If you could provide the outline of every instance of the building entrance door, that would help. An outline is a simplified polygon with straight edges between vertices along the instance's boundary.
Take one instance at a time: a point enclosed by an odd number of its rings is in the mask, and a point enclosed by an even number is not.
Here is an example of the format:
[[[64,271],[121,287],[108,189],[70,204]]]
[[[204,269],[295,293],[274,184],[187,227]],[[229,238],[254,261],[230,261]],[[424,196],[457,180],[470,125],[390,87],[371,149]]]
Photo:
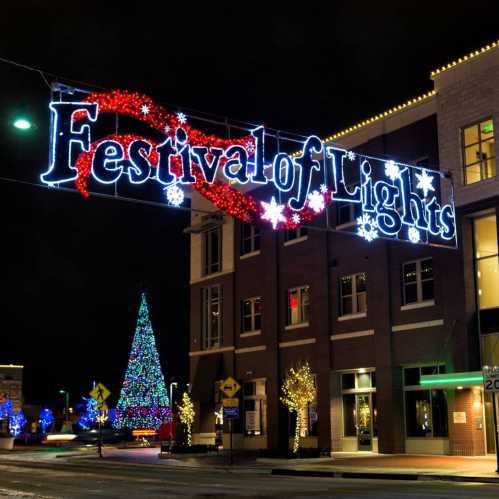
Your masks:
[[[372,423],[371,402],[371,398],[370,394],[358,394],[356,397],[356,409],[358,449],[360,451],[372,451]]]

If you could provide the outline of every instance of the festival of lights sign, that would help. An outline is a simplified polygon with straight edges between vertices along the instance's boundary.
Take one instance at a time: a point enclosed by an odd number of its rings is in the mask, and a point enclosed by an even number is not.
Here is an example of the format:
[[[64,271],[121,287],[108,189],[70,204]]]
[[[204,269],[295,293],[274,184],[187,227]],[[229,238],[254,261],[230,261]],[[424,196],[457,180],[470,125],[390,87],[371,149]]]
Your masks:
[[[154,183],[164,191],[169,205],[178,206],[184,202],[184,188],[190,186],[227,214],[249,223],[269,223],[273,229],[293,229],[321,214],[332,201],[357,205],[357,233],[369,242],[383,236],[417,243],[453,243],[456,237],[454,205],[441,202],[440,182],[445,178],[440,172],[364,155],[322,143],[318,136],[310,136],[303,141],[300,153],[291,155],[276,149],[270,156],[267,151],[265,127],[258,127],[239,137],[225,138],[203,132],[191,126],[185,114],[169,112],[146,96],[125,91],[90,93],[84,98],[72,101],[51,101],[51,139],[49,168],[41,175],[41,181],[52,186],[74,181],[82,196],[89,197],[89,183],[114,184],[125,182],[131,186]],[[104,133],[100,122],[106,115],[130,118],[151,130],[150,136],[134,133]]]

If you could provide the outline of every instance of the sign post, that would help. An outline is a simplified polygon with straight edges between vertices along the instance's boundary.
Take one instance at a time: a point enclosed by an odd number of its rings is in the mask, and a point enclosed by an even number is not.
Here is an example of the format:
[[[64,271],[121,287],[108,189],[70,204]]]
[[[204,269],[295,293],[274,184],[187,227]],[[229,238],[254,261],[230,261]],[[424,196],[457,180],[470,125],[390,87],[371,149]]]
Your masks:
[[[98,422],[98,454],[101,459],[103,457],[102,452],[102,420],[103,412],[108,409],[107,405],[105,401],[109,396],[111,392],[101,383],[98,383],[93,389],[90,393],[90,396],[96,400],[97,404],[97,410],[99,411]]]
[[[499,473],[499,442],[497,408],[497,392],[499,392],[499,366],[488,367],[490,366],[483,366],[484,389],[486,393],[491,393],[493,398],[493,405],[494,427],[495,438],[496,456],[496,473]]]
[[[233,427],[232,420],[239,418],[239,402],[238,398],[234,398],[234,395],[240,390],[241,386],[235,379],[230,376],[220,384],[220,389],[227,398],[223,398],[223,418],[229,420],[230,443],[229,454],[229,464],[233,465]]]

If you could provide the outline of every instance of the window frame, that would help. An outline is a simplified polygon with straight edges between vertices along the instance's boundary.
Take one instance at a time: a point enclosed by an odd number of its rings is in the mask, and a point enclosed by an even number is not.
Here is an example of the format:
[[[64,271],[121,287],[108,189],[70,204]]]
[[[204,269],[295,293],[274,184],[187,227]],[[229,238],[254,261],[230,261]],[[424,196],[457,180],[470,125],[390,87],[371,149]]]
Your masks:
[[[253,296],[255,297],[246,298],[241,300],[241,317],[240,334],[255,333],[261,331],[261,326],[263,307],[263,300],[261,296]],[[251,311],[250,315],[245,315],[244,308],[245,302],[250,302],[251,306]],[[251,329],[246,330],[244,326],[245,318],[251,317]],[[255,313],[255,305],[257,301],[260,301],[261,310],[260,313]],[[260,328],[255,328],[255,318],[259,315],[260,317]]]
[[[265,378],[255,378],[257,379],[244,380],[242,388],[242,396],[243,418],[243,432],[245,438],[259,437],[267,435],[267,383]],[[259,421],[260,429],[257,435],[256,430],[252,430],[256,433],[250,434],[246,427],[246,415],[245,402],[248,400],[255,401],[255,405],[259,404],[259,411],[255,411],[259,413]],[[252,382],[255,386],[255,392],[251,395],[246,395],[245,385],[250,384]],[[257,386],[259,382],[263,384],[265,393],[263,395],[258,393]]]
[[[249,223],[241,222],[240,239],[240,256],[242,257],[254,254],[259,253],[261,248],[261,231],[259,227]],[[249,241],[249,245],[250,247],[249,251],[246,251],[245,246],[245,241]],[[244,232],[249,229],[249,236]]]
[[[216,227],[202,232],[202,276],[206,276],[221,272],[222,270],[222,239],[223,235],[222,231],[222,227]],[[213,257],[212,252],[212,239],[216,233],[218,237],[217,245],[218,249],[218,260],[215,262],[212,261]]]
[[[482,307],[481,300],[481,291],[479,279],[480,266],[480,262],[487,261],[485,260],[499,259],[499,231],[497,227],[498,214],[496,210],[489,213],[483,214],[472,218],[472,230],[473,252],[475,289],[478,312],[497,309],[499,307]],[[496,230],[495,235],[498,242],[498,253],[484,256],[477,256],[478,249],[477,236],[477,228],[476,223],[478,220],[487,218],[489,217],[494,217]]]
[[[492,115],[462,127],[461,128],[461,149],[463,173],[463,186],[472,185],[487,180],[495,178],[497,175],[496,160],[495,147],[494,150],[494,156],[483,160],[482,144],[491,141],[495,144],[495,137],[494,133],[495,129],[494,121]],[[477,145],[481,160],[468,164],[466,162],[466,149],[476,145]],[[478,140],[479,141],[467,144],[465,140],[465,131],[474,127],[478,127]],[[471,167],[477,166],[478,165],[480,169],[480,179],[474,182],[468,182],[467,170]],[[493,126],[492,137],[482,140],[482,134],[481,125],[488,121],[491,121]],[[487,165],[488,161],[493,161],[493,171],[491,176],[484,176],[488,167]]]
[[[286,289],[286,308],[287,312],[286,323],[286,328],[302,327],[309,325],[310,315],[310,285],[303,285]],[[298,291],[299,309],[298,315],[300,320],[295,323],[291,322],[291,314],[290,293],[294,291]],[[308,315],[307,320],[304,320],[305,312],[304,314],[305,306],[303,300],[303,291],[307,289],[308,295]]]
[[[402,299],[402,310],[422,306],[430,306],[435,304],[435,277],[433,261],[433,257],[425,257],[419,259],[403,262],[401,271]],[[405,282],[405,265],[416,264],[416,290],[417,300],[409,302],[407,301],[406,292],[406,286],[415,284],[412,282]],[[422,279],[421,263],[430,259],[432,263],[432,277],[430,278]],[[432,280],[433,284],[433,298],[423,300],[423,282],[427,282]]]
[[[342,201],[338,201],[338,203],[336,206],[336,228],[346,228],[355,225],[357,218],[362,215],[362,203],[357,203]],[[346,207],[349,211],[348,221],[340,222],[340,210]]]
[[[441,435],[435,436],[435,423],[433,418],[434,414],[433,406],[434,402],[433,391],[441,391],[445,395],[447,414],[447,419],[449,416],[449,406],[445,389],[432,389],[419,384],[415,385],[406,385],[405,378],[405,371],[409,369],[419,369],[419,378],[422,374],[422,369],[429,368],[435,368],[437,374],[447,373],[446,366],[443,362],[442,364],[404,366],[402,375],[403,385],[404,435],[406,439],[426,439],[430,438],[443,439],[449,439],[449,427],[448,418],[446,427],[447,431],[447,435]],[[431,435],[422,435],[416,436],[412,435],[408,435],[407,412],[407,400],[406,393],[409,392],[427,392],[429,396],[431,417],[432,417]]]
[[[357,317],[367,317],[368,306],[367,277],[367,271],[352,274],[348,274],[338,277],[339,299],[339,311],[338,317],[340,321],[342,318]],[[349,278],[351,279],[351,294],[344,295],[342,288],[342,279]],[[343,299],[351,296],[352,302],[352,311],[348,313],[344,313],[343,308]],[[357,292],[357,277],[363,275],[365,276],[365,290],[363,291]],[[358,298],[361,294],[365,294],[365,310],[361,311],[358,310]]]
[[[202,311],[201,315],[202,341],[202,350],[208,350],[221,347],[223,340],[223,289],[221,284],[214,284],[210,286],[206,286],[201,289],[201,303]],[[215,301],[215,304],[218,310],[217,329],[217,335],[213,335],[212,324],[210,320],[211,307],[214,305],[213,292],[214,288],[218,289],[218,297]]]
[[[290,245],[302,241],[306,240],[308,237],[308,228],[303,226],[299,226],[294,229],[289,229],[284,231],[284,245]],[[292,237],[292,233],[295,233],[296,235]]]

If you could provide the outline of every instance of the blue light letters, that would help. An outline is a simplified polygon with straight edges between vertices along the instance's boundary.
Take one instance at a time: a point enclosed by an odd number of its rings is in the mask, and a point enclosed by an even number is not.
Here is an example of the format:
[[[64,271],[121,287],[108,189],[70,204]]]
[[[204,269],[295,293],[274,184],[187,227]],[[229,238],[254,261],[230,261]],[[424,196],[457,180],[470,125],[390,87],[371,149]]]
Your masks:
[[[133,140],[126,151],[120,141],[105,139],[97,143],[91,162],[91,175],[97,181],[106,185],[118,182],[122,175],[132,184],[142,184],[152,179],[163,186],[179,184],[194,184],[197,180],[193,168],[198,167],[206,183],[212,183],[221,176],[235,184],[269,184],[283,195],[294,219],[301,219],[297,213],[305,209],[313,196],[317,197],[319,184],[322,193],[329,192],[333,201],[360,204],[359,233],[371,241],[380,235],[395,238],[408,239],[413,242],[428,242],[430,238],[448,241],[456,239],[455,210],[452,204],[441,205],[439,185],[432,186],[441,179],[440,172],[357,154],[333,146],[325,146],[317,136],[310,136],[304,142],[301,153],[294,158],[284,152],[278,152],[266,162],[265,155],[265,130],[262,126],[253,130],[254,148],[251,153],[242,145],[231,145],[225,149],[191,144],[186,130],[180,127],[157,146],[145,139]],[[40,176],[43,183],[53,185],[77,179],[75,164],[79,154],[90,151],[92,131],[99,115],[98,104],[86,102],[52,102],[50,106],[52,127],[49,168]],[[178,177],[172,170],[172,161],[175,157],[180,160],[181,170]],[[157,165],[150,162],[153,149],[158,156]],[[420,180],[417,186],[414,176]],[[74,115],[80,113],[76,122]]]

